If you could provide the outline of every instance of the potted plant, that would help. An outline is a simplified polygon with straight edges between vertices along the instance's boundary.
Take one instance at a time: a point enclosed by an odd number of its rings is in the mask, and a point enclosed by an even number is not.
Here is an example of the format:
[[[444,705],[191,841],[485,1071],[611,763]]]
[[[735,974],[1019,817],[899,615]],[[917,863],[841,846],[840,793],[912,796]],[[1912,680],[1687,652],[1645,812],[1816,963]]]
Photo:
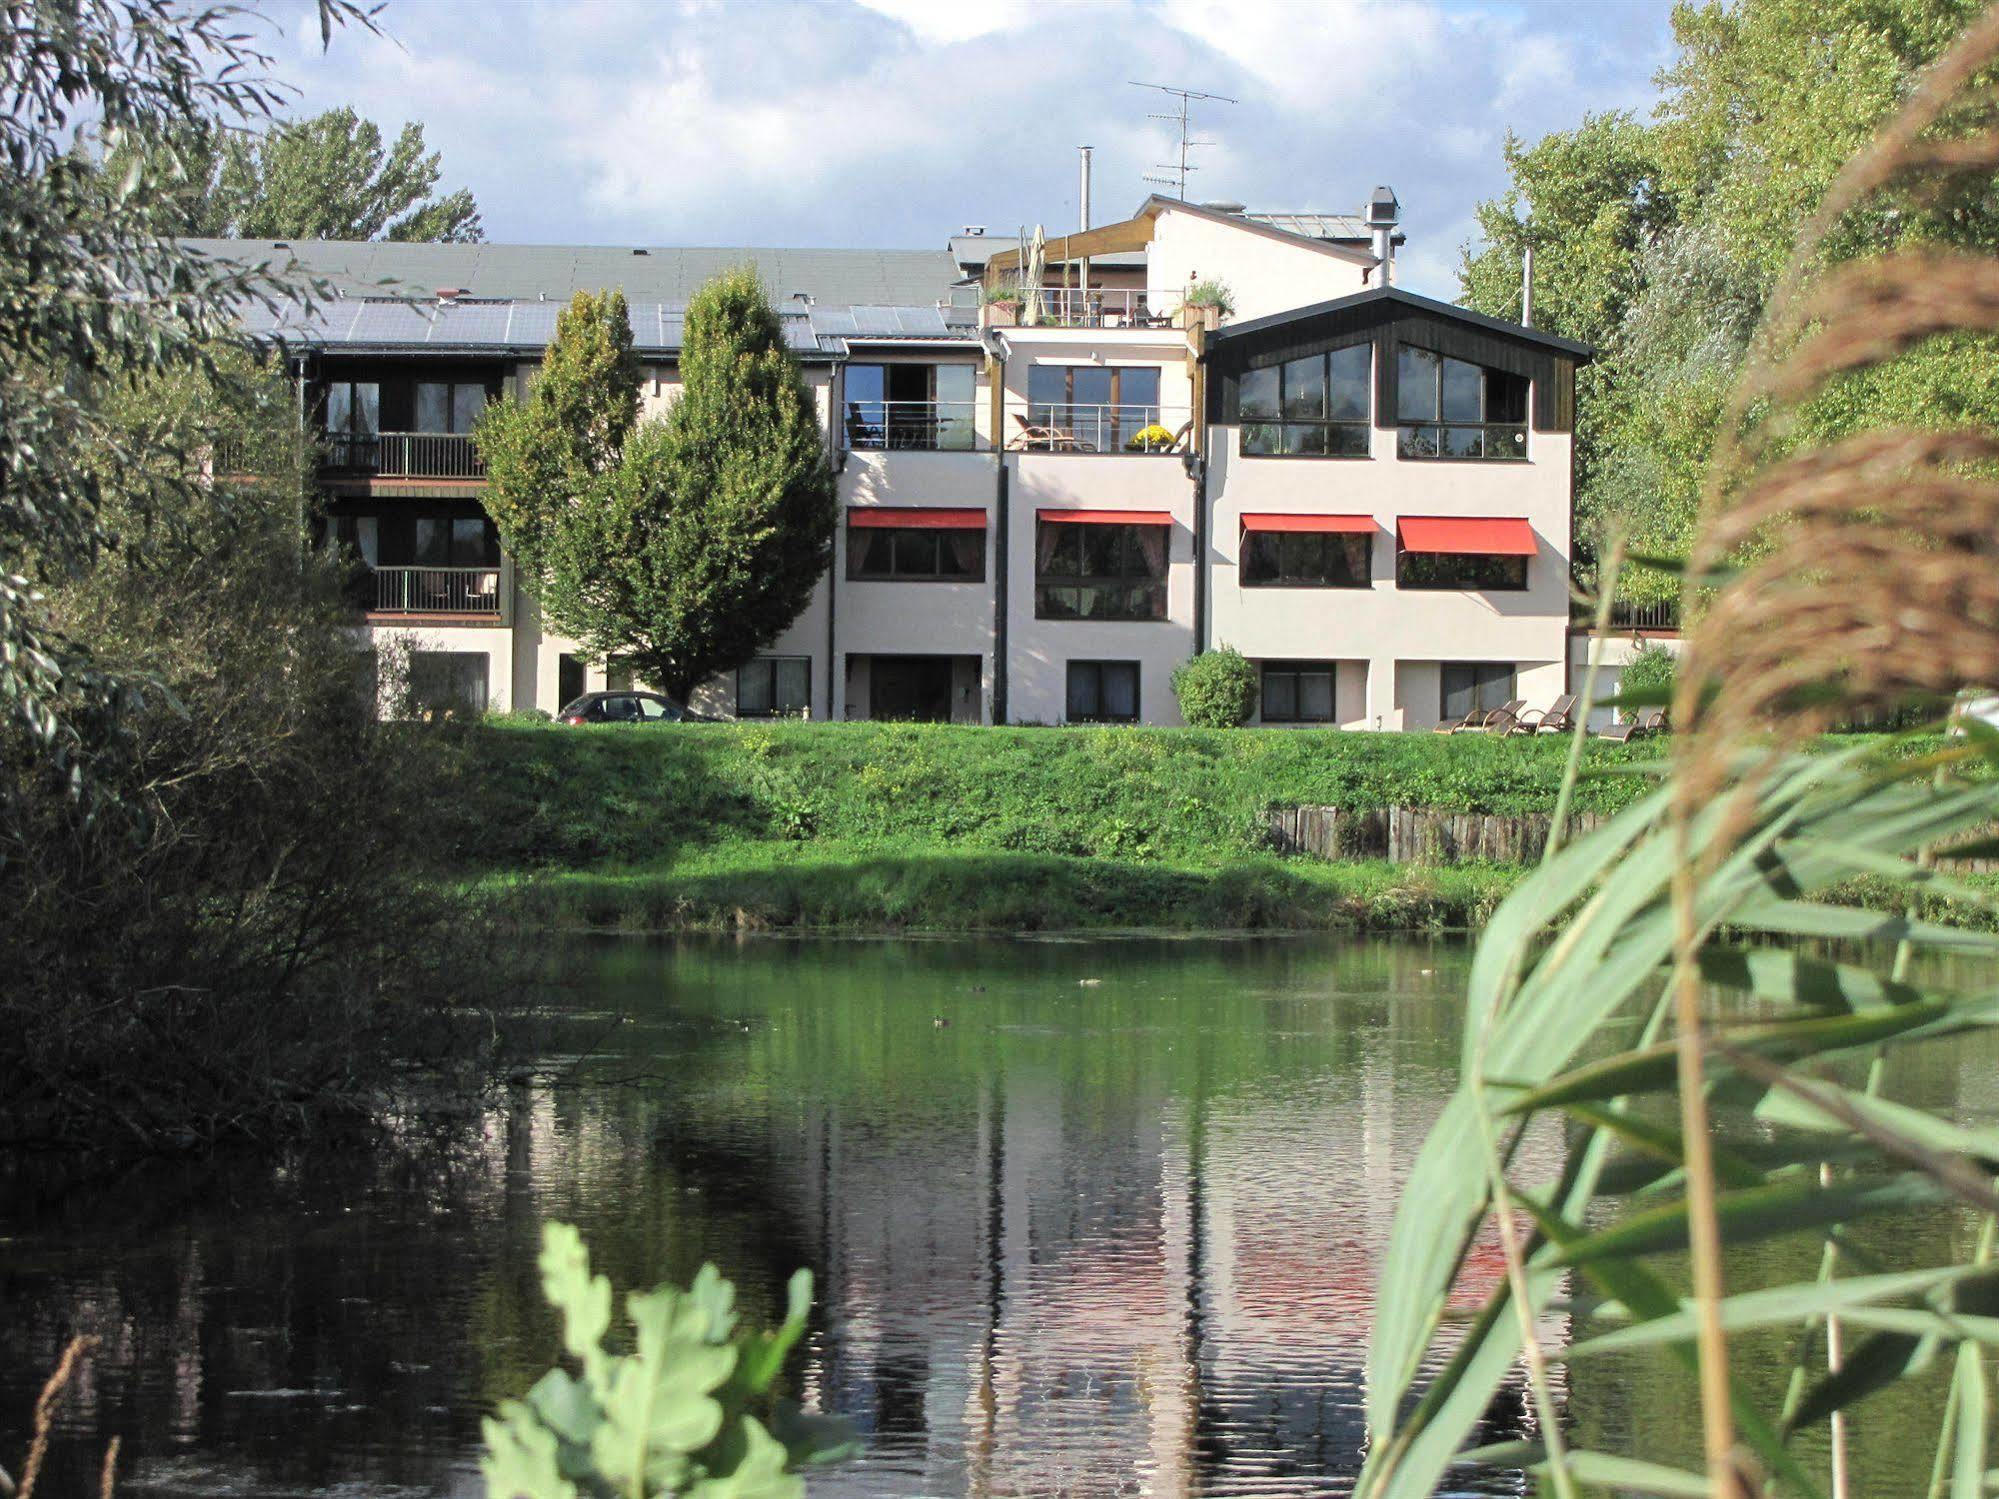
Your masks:
[[[1016,281],[1007,281],[993,287],[980,286],[980,302],[986,313],[987,326],[1009,327],[1017,324],[1020,312],[1026,301],[1025,293]]]
[[[1233,293],[1226,283],[1211,279],[1192,282],[1183,299],[1182,309],[1183,328],[1201,327],[1211,330],[1217,327],[1221,319],[1234,313]]]
[[[1148,425],[1131,435],[1124,444],[1126,452],[1165,452],[1176,443],[1176,434],[1164,425],[1156,422]]]

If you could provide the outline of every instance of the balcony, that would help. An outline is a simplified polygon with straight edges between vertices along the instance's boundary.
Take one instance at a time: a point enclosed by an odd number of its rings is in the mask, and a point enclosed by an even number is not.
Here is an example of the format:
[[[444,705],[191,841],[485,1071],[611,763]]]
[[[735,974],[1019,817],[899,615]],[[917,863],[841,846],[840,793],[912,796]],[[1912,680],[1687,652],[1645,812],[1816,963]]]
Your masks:
[[[1608,627],[1618,630],[1635,630],[1678,631],[1681,626],[1680,600],[1674,599],[1641,602],[1612,600]],[[1584,613],[1580,622],[1588,624],[1593,616]]]
[[[392,567],[373,569],[369,582],[369,614],[461,616],[498,621],[501,613],[500,573],[498,568]]]
[[[385,432],[373,434],[328,434],[326,470],[351,477],[395,479],[423,479],[465,482],[483,480],[486,473],[469,434],[453,433]]]
[[[848,401],[845,439],[850,450],[972,452],[977,445],[974,421],[976,401],[910,400]]]
[[[1457,460],[1525,462],[1528,458],[1526,423],[1454,423],[1404,422],[1399,426],[1398,457],[1403,459],[1452,461]]]
[[[1182,452],[1190,434],[1189,411],[1153,405],[1030,404],[1024,414],[1014,409],[1008,416],[1014,430],[1006,445],[1013,451],[1137,455]]]
[[[1042,288],[1028,305],[1020,306],[1014,317],[1015,325],[1070,328],[1139,329],[1162,329],[1174,327],[1182,304],[1182,293],[1139,289],[1104,289]]]

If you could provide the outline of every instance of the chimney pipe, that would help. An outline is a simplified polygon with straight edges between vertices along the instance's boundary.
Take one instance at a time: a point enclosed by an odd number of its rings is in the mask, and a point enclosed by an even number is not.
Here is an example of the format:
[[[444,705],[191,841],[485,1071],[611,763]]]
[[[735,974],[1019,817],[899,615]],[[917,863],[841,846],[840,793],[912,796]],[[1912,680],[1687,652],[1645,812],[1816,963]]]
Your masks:
[[[1522,260],[1521,322],[1524,327],[1532,327],[1533,311],[1534,253],[1532,244],[1528,243],[1523,247]]]
[[[1079,149],[1079,227],[1082,232],[1088,232],[1091,226],[1092,172],[1093,146],[1081,145]],[[1079,267],[1079,288],[1086,301],[1088,297],[1090,266],[1086,255],[1081,260]]]
[[[1376,186],[1364,210],[1364,222],[1371,231],[1374,257],[1379,271],[1379,285],[1385,287],[1391,284],[1393,279],[1394,232],[1399,221],[1399,202],[1391,187]]]

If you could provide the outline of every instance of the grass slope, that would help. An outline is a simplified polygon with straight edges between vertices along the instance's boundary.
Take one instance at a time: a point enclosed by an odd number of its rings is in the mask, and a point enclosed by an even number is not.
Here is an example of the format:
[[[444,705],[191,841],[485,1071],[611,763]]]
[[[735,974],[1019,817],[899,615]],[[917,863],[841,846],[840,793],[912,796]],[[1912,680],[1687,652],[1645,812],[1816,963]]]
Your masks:
[[[1429,869],[1277,858],[1264,840],[1265,811],[1276,804],[1411,805],[1501,813],[1546,811],[1561,780],[1564,741],[1267,730],[1025,729],[857,724],[716,725],[654,730],[483,724],[466,737],[474,787],[452,866],[527,921],[620,928],[737,927],[1044,930],[1101,927],[1254,928],[1399,928],[1474,924],[1512,887],[1520,871],[1492,866]],[[1658,758],[1659,745],[1591,745],[1577,809],[1610,811],[1642,793],[1647,780],[1625,768]]]

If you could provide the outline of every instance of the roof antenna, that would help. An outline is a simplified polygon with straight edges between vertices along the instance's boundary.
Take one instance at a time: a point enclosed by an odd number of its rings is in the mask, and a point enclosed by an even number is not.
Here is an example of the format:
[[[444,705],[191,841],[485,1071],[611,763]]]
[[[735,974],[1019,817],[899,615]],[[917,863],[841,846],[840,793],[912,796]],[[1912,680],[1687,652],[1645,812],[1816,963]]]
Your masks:
[[[1147,117],[1179,124],[1178,164],[1165,164],[1142,176],[1143,181],[1175,188],[1175,196],[1184,202],[1187,197],[1187,177],[1189,172],[1198,169],[1189,163],[1190,149],[1213,145],[1215,141],[1192,138],[1190,131],[1190,102],[1198,100],[1235,104],[1239,101],[1230,97],[1172,86],[1131,80],[1131,85],[1160,91],[1179,100],[1177,112],[1151,113]]]

